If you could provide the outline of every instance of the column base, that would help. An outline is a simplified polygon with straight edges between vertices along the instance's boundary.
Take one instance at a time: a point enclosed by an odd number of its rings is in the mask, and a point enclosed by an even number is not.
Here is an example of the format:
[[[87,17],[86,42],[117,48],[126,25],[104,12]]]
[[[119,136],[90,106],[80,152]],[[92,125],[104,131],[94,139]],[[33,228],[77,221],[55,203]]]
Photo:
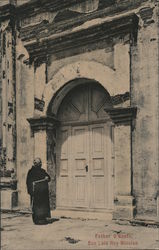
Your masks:
[[[7,190],[1,190],[1,209],[10,210],[11,210],[16,207],[18,206],[18,191],[9,189],[5,189]]]
[[[130,196],[117,196],[115,200],[115,206],[113,214],[113,219],[128,219],[130,220],[134,218],[136,211],[136,207],[134,205],[134,197]]]

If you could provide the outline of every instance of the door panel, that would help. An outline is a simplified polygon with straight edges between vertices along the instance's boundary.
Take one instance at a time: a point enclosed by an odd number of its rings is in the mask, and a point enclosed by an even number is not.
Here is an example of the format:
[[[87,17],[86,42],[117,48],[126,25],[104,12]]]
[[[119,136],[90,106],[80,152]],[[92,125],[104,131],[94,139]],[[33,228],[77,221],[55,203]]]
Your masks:
[[[72,128],[72,163],[73,183],[72,190],[74,195],[73,196],[73,202],[72,202],[74,207],[88,207],[88,175],[86,171],[86,167],[88,160],[88,151],[89,147],[88,142],[88,127],[86,126],[81,127],[80,125],[80,127],[76,127]]]
[[[61,176],[59,180],[59,199],[58,206],[68,206],[69,204],[68,200],[69,188],[69,180],[68,176]]]
[[[58,134],[57,137],[58,142],[57,157],[57,206],[69,206],[70,204],[70,199],[69,195],[71,186],[70,187],[71,180],[70,171],[71,173],[70,166],[70,131],[71,131],[69,127],[64,127],[60,129]]]
[[[92,196],[93,202],[93,208],[104,208],[105,206],[105,194],[104,190],[105,186],[105,181],[104,176],[94,176],[92,186],[93,187],[92,191],[93,197]]]
[[[113,204],[112,181],[111,151],[110,125],[103,124],[98,124],[94,125],[69,127],[63,127],[61,130],[60,140],[59,163],[59,172],[57,189],[58,202],[58,206],[66,207],[69,206],[73,208],[107,209],[111,209]]]
[[[101,124],[99,125],[94,125],[90,126],[90,154],[91,160],[90,158],[91,168],[90,172],[91,186],[91,191],[92,189],[90,200],[91,198],[91,207],[94,208],[106,208],[107,206],[107,194],[108,172],[108,168],[106,150],[106,144],[107,138],[106,133],[105,124]]]

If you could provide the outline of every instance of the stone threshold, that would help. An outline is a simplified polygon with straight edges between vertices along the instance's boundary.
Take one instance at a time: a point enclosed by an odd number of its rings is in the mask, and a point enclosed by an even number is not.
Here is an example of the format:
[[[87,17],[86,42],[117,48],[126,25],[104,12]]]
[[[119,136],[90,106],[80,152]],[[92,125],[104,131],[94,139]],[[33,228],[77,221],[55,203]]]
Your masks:
[[[31,210],[27,209],[18,208],[6,209],[2,209],[4,208],[0,209],[0,212],[3,213],[12,213],[15,214],[13,213],[26,214],[32,214]]]
[[[57,209],[59,210],[51,210],[51,217],[67,219],[82,219],[99,220],[112,221],[112,213],[97,212],[93,212],[77,211],[61,210]],[[1,213],[11,213],[16,214],[14,213],[25,214],[32,214],[31,209],[27,208],[21,208],[15,207],[17,208],[9,209],[0,209]]]
[[[159,228],[159,221],[155,220],[139,219],[140,218],[136,219],[135,218],[133,219],[129,219],[131,220],[125,219],[117,219],[119,220],[115,219],[113,220],[116,224],[123,225],[127,225],[138,226],[151,227]]]
[[[56,210],[52,210],[51,213],[52,217],[68,218],[74,219],[93,220],[97,220],[112,221],[112,213],[110,212],[96,212],[90,211],[74,210],[58,209],[54,209]]]
[[[130,223],[133,225],[139,225],[149,227],[153,226],[151,227],[155,227],[159,228],[159,221],[155,220],[148,220],[144,219],[146,220],[142,219],[133,219],[135,220],[131,220]]]
[[[90,212],[77,211],[59,210],[51,210],[51,217],[61,218],[66,219],[89,219],[100,220],[113,221],[117,224],[122,225],[127,225],[138,226],[138,225],[146,227],[154,227],[159,228],[159,221],[153,220],[135,219],[135,218],[130,220],[126,219],[112,219],[112,215],[109,213]],[[3,213],[11,213],[27,214],[32,214],[31,209],[27,208],[17,208],[19,207],[12,209],[0,209],[0,212]]]

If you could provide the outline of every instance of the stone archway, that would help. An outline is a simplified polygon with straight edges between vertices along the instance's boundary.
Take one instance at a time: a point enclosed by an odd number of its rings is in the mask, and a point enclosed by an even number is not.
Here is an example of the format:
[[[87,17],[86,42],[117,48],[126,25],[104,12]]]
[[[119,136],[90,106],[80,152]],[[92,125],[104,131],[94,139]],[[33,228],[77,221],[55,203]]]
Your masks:
[[[116,71],[100,63],[95,62],[91,61],[79,61],[72,64],[69,64],[61,68],[53,77],[48,83],[45,87],[43,93],[43,99],[45,103],[44,109],[42,115],[46,116],[48,107],[51,100],[58,90],[62,88],[66,83],[71,81],[75,79],[84,78],[91,80],[94,80],[98,82],[108,91],[110,95],[120,94],[124,93],[128,90],[126,85],[122,83],[122,87],[119,83],[120,79],[120,77],[116,72]]]
[[[110,107],[112,107],[111,101],[111,97],[105,88],[98,82],[94,80],[86,78],[76,78],[66,83],[60,90],[55,93],[52,99],[49,104],[48,108],[47,113],[48,116],[52,115],[57,116],[57,114],[59,107],[61,104],[63,100],[70,91],[74,88],[78,86],[83,85],[84,87],[88,84],[98,84],[96,85],[103,89],[103,93],[107,93],[107,96],[110,102]]]
[[[53,169],[52,163],[48,161],[48,144],[52,144],[52,152],[54,149],[54,143],[50,139],[52,134],[55,129],[57,123],[56,116],[49,117],[48,112],[47,112],[50,104],[54,97],[58,97],[58,91],[61,95],[59,103],[56,99],[56,109],[69,90],[75,86],[76,82],[80,79],[94,80],[100,84],[108,92],[110,96],[123,93],[127,90],[127,86],[123,84],[122,86],[118,83],[119,77],[115,71],[99,63],[93,62],[84,62],[80,62],[68,65],[62,68],[55,74],[53,78],[46,86],[43,92],[43,96],[45,104],[45,107],[42,113],[41,112],[42,117],[28,119],[34,132],[35,142],[35,152],[38,156],[39,141],[43,142],[40,144],[43,160],[43,161],[47,167]],[[134,213],[133,198],[131,195],[131,147],[131,122],[135,115],[134,108],[110,108],[108,110],[104,109],[110,116],[112,120],[118,126],[115,129],[116,144],[115,148],[116,151],[113,157],[115,157],[115,163],[113,175],[115,176],[115,201],[114,218],[132,218]],[[67,85],[71,87],[66,91],[62,91],[67,89]],[[53,176],[54,180],[55,176]]]

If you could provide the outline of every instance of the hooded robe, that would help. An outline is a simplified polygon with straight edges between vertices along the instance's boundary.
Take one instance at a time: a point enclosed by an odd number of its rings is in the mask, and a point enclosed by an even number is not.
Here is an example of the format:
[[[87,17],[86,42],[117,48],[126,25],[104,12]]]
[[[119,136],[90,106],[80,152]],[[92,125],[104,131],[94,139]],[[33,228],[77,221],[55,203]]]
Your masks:
[[[50,181],[50,177],[45,170],[40,167],[38,167],[32,166],[32,167],[28,172],[26,181],[28,194],[29,194],[31,198],[32,212],[32,218],[34,223],[37,224],[46,224],[47,222],[47,220],[46,219],[51,217],[50,214],[49,192],[48,183]],[[45,177],[48,177],[48,180],[45,179]]]

